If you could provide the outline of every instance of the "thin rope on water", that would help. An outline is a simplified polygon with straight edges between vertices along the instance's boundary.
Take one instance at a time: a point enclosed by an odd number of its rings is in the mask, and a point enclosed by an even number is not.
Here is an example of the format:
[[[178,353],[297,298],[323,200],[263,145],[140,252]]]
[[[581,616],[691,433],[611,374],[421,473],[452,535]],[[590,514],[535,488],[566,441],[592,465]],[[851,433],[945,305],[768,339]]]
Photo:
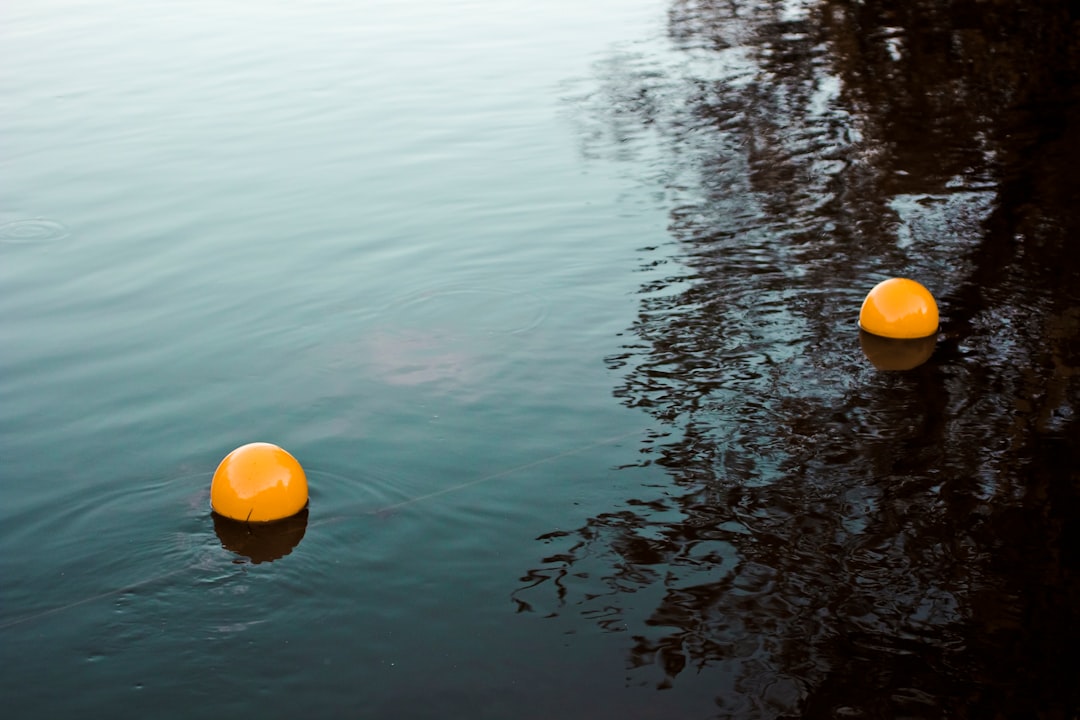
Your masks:
[[[588,445],[565,451],[485,476],[403,500],[366,513],[370,515],[378,515],[394,511],[403,507],[472,487],[556,460],[616,442],[639,432],[635,431],[597,441]]]
[[[64,605],[30,614],[0,623],[0,630],[37,620],[89,603],[135,590],[140,587],[165,579],[183,572],[195,566],[192,564],[156,575],[118,588],[93,595]]]
[[[606,445],[610,445],[640,432],[640,430],[634,430],[629,432],[596,441],[592,443],[548,456],[452,486],[419,495],[373,510],[365,511],[362,515],[379,515],[392,512],[404,507],[480,485],[550,462]],[[32,613],[0,623],[0,630],[31,622],[100,600],[122,594],[176,575],[193,567],[198,563],[192,563],[112,590],[106,591],[56,607]],[[309,524],[310,528],[346,519],[344,515]]]

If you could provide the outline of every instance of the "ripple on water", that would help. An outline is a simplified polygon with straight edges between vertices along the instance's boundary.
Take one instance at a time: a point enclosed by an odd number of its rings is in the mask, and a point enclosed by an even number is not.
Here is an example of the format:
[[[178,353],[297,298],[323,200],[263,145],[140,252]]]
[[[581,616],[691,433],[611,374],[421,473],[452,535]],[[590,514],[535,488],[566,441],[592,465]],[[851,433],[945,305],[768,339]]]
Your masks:
[[[396,327],[436,329],[443,333],[456,336],[480,333],[494,335],[521,334],[534,329],[544,321],[548,312],[546,303],[539,297],[527,292],[486,288],[450,286],[433,288],[411,294],[395,302],[388,314]]]
[[[319,344],[313,365],[337,372],[347,368],[362,368],[365,375],[388,385],[410,387],[425,385],[457,390],[484,385],[492,368],[501,363],[509,344],[539,326],[547,318],[548,308],[544,300],[529,292],[456,286],[443,286],[410,293],[390,300],[381,312],[376,326],[352,334],[335,331],[333,341]]]
[[[205,567],[215,553],[212,533],[205,521],[209,487],[201,486],[202,473],[160,479],[126,481],[105,486],[88,484],[80,490],[66,493],[62,500],[24,511],[33,517],[12,524],[20,530],[10,538],[12,551],[31,547],[37,562],[27,570],[0,618],[0,627],[23,625],[31,627],[38,621],[72,616],[79,607],[121,598],[170,581],[186,571]]]
[[[23,529],[16,545],[35,546],[39,561],[22,588],[35,588],[34,592],[14,590],[0,617],[0,627],[35,628],[41,622],[79,623],[80,609],[111,604],[117,616],[172,617],[190,607],[217,608],[211,613],[231,617],[233,596],[247,592],[253,584],[272,583],[281,590],[329,581],[338,560],[354,551],[356,539],[380,525],[383,508],[392,507],[407,498],[394,481],[365,471],[352,476],[310,468],[311,506],[301,524],[282,525],[283,533],[265,533],[270,547],[260,547],[261,537],[238,538],[221,532],[209,508],[209,471],[94,488],[68,496],[63,506],[33,510],[37,520],[17,523]],[[253,576],[254,566],[262,570]]]
[[[409,494],[402,488],[404,482],[368,471],[348,475],[317,469],[308,469],[307,473],[310,491],[310,529],[318,534],[319,528],[350,524],[368,518],[385,516],[393,509],[409,499]]]
[[[0,243],[13,244],[41,244],[55,242],[69,237],[70,231],[64,224],[57,221],[45,218],[33,218],[11,221],[0,225]]]

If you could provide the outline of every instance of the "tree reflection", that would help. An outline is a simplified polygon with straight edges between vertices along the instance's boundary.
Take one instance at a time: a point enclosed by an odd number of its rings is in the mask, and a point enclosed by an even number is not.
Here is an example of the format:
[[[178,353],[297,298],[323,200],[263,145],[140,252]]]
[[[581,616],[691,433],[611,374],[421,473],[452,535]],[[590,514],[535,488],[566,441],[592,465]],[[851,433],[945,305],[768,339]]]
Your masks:
[[[525,576],[515,598],[522,610],[592,618],[603,628],[630,632],[629,667],[669,688],[689,668],[729,678],[733,687],[716,698],[723,717],[1074,717],[1077,629],[1077,414],[1080,410],[1080,256],[1077,252],[1080,150],[1080,15],[1068,2],[795,2],[679,0],[670,9],[669,33],[683,60],[666,64],[627,54],[603,66],[603,90],[584,100],[587,151],[602,152],[608,141],[663,182],[679,266],[652,257],[630,343],[609,362],[624,378],[614,393],[627,405],[650,413],[659,423],[642,460],[665,467],[670,484],[571,531],[541,536],[553,551]],[[864,291],[891,274],[918,277],[942,303],[944,333],[930,362],[906,373],[878,373],[860,354],[855,319]]]

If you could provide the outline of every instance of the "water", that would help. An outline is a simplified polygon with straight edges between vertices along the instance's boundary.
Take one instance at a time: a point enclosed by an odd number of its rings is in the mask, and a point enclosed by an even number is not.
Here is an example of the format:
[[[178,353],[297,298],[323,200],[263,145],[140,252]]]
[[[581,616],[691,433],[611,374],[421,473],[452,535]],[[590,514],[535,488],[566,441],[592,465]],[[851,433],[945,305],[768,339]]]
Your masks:
[[[0,188],[0,385],[2,693],[15,717],[280,715],[388,717],[936,717],[1075,713],[1076,483],[1078,268],[1073,250],[1077,132],[1075,19],[1063,3],[1017,13],[903,12],[871,3],[537,2],[524,9],[493,2],[112,3],[6,2],[0,24]],[[302,460],[313,488],[307,517],[242,533],[209,515],[208,486],[215,464],[233,447],[256,439],[280,443]],[[916,276],[938,296],[944,323],[932,357],[909,372],[879,372],[863,355],[853,324],[864,292],[888,275]]]

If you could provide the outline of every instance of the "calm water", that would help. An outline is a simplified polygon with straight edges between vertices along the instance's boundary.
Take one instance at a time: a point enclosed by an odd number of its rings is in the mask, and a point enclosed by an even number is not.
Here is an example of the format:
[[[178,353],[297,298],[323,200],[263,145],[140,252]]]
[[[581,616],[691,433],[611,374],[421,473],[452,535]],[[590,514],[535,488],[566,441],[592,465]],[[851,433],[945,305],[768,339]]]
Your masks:
[[[0,521],[0,692],[13,717],[109,717],[684,718],[1075,716],[1077,659],[1080,363],[1080,186],[1079,19],[1067,7],[897,10],[879,2],[538,2],[525,8],[498,2],[100,3],[8,1],[0,12]],[[207,491],[215,464],[232,448],[259,439],[284,445],[306,466],[313,494],[308,515],[283,525],[239,530],[210,516]],[[917,277],[938,296],[944,322],[932,357],[906,372],[879,371],[863,353],[854,323],[865,291],[890,275]]]

